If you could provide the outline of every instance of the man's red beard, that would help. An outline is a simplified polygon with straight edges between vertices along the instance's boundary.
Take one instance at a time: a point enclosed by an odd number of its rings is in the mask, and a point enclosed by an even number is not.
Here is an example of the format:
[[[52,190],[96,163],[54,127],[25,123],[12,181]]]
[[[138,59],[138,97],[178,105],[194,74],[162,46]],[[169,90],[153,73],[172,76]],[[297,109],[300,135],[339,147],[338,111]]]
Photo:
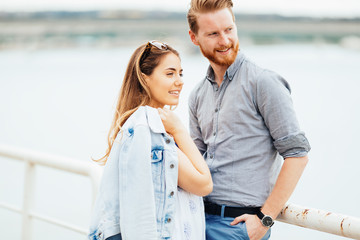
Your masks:
[[[239,48],[239,42],[237,42],[235,47],[232,43],[225,47],[214,49],[214,52],[206,51],[199,45],[202,53],[208,60],[218,65],[223,66],[229,67],[235,60],[236,59]],[[230,49],[228,50],[232,52],[230,54],[222,56],[217,56],[216,53],[217,55],[216,51],[226,50],[224,49],[226,49]]]

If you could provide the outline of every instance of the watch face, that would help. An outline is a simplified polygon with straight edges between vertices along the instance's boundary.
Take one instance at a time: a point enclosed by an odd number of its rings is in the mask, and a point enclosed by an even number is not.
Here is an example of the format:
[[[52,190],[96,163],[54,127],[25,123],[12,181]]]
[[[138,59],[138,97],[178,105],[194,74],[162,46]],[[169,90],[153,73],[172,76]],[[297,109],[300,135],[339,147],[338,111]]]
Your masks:
[[[271,227],[273,223],[273,219],[269,216],[265,216],[262,220],[263,225],[267,227]]]

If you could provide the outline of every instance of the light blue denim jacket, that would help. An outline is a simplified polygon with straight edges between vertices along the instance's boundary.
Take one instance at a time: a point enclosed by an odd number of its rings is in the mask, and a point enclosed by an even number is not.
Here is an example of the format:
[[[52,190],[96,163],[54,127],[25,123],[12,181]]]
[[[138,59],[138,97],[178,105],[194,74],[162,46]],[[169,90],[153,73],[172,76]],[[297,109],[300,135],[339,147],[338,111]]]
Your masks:
[[[177,188],[178,168],[178,159],[175,142],[172,137],[167,134],[165,130],[157,110],[148,106],[140,108],[126,121],[114,142],[108,159],[104,169],[102,180],[93,211],[90,227],[89,239],[94,240],[105,239],[121,232],[123,240],[138,240],[145,239],[149,240],[170,239],[173,228],[173,217],[175,212]]]

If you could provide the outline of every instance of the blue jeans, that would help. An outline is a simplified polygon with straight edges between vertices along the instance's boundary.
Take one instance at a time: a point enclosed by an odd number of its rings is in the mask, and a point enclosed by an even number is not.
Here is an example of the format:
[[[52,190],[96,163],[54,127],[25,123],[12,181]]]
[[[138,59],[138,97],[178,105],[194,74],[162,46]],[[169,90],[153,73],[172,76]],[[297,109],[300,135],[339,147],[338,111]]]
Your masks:
[[[117,234],[108,238],[105,239],[107,240],[122,240],[121,234],[119,234],[121,233]]]
[[[234,219],[234,218],[215,215],[205,214],[206,218],[206,240],[250,240],[247,232],[246,225],[243,221],[234,226],[229,225]],[[265,236],[261,240],[267,240],[270,238],[271,230],[269,229]]]

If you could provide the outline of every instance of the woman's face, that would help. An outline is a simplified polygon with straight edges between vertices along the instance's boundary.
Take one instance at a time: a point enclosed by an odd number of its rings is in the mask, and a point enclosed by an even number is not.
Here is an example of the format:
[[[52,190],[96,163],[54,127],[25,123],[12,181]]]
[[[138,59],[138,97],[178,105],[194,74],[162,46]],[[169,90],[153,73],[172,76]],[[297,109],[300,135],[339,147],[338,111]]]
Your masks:
[[[149,106],[156,108],[162,108],[166,105],[178,105],[180,93],[183,85],[182,77],[182,73],[181,62],[179,57],[174,54],[170,52],[162,57],[158,66],[154,69],[153,73],[149,76],[145,76],[146,81],[149,88],[152,100]]]

